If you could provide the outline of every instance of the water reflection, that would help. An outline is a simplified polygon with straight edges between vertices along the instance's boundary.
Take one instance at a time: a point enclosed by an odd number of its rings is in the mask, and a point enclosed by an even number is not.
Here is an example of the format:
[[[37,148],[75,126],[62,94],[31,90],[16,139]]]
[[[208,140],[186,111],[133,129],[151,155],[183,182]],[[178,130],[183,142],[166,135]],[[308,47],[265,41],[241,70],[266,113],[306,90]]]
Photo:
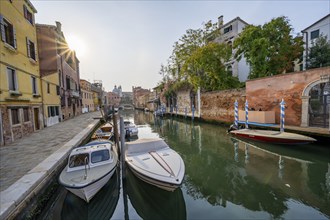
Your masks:
[[[186,219],[186,208],[184,199],[180,187],[173,192],[166,191],[159,188],[146,183],[139,179],[128,169],[126,171],[126,179],[127,193],[129,197],[131,203],[135,210],[141,218],[146,220],[163,219]]]
[[[321,150],[314,146],[304,146],[300,148],[294,147],[252,144],[231,138],[222,127],[185,120],[154,118],[151,125],[152,131],[159,134],[175,150],[180,154],[185,162],[186,173],[183,190],[187,197],[186,201],[188,218],[232,218],[233,214],[231,208],[235,206],[235,218],[246,218],[246,214],[252,218],[286,218],[293,217],[326,219],[330,215],[329,158],[317,152]],[[223,207],[220,209],[210,209],[204,202],[213,207]],[[200,202],[205,205],[194,206]],[[194,207],[193,211],[190,207]]]
[[[119,174],[120,172],[118,168],[114,175],[109,181],[95,196],[92,200],[88,203],[71,193],[67,192],[66,196],[63,203],[61,214],[61,219],[71,220],[82,219],[94,219],[96,220],[107,219],[107,220],[111,218],[114,212],[118,202],[119,196],[120,178]]]

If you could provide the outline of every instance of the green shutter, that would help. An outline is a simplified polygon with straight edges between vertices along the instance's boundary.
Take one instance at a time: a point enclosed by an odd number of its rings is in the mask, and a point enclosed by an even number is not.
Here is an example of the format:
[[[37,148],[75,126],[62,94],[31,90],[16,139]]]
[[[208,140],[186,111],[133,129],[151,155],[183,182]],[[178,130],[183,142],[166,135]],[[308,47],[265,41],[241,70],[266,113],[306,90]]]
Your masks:
[[[30,42],[28,38],[26,37],[27,53],[27,56],[30,57],[31,57],[30,54]]]
[[[13,38],[14,48],[17,49],[17,45],[16,34],[16,30],[13,26]]]
[[[27,20],[27,7],[24,5],[23,6],[24,16]]]
[[[0,24],[1,34],[1,38],[3,42],[6,42],[6,38],[4,24],[3,17],[0,13]]]

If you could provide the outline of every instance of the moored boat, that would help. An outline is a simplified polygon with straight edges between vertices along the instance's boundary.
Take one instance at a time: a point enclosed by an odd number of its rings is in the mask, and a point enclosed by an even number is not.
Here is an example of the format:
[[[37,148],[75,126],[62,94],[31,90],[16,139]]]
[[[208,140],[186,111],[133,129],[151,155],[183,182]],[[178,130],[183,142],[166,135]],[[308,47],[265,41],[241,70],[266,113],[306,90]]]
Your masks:
[[[91,138],[93,140],[100,139],[111,140],[112,136],[113,138],[113,133],[111,132],[105,132],[100,129],[97,129],[94,133]]]
[[[138,134],[138,129],[134,123],[130,121],[124,121],[124,124],[125,134],[127,138],[132,137],[136,137]]]
[[[181,185],[182,183],[185,172],[185,168],[184,163],[180,155],[169,147],[165,142],[165,141],[159,138],[152,138],[150,139],[141,139],[131,142],[126,143],[127,149],[125,155],[125,160],[133,173],[138,177],[144,181],[148,183],[169,191],[173,191]]]
[[[278,144],[306,144],[311,143],[316,141],[316,139],[307,136],[294,133],[286,132],[273,131],[269,130],[247,129],[241,129],[237,130],[231,130],[230,133],[231,134],[236,136],[239,137],[253,140]]]
[[[87,203],[78,197],[71,193],[67,192],[61,208],[61,216],[60,216],[62,220],[90,219],[106,220],[111,219],[116,208],[119,199],[120,187],[120,172],[118,166],[114,174],[111,178],[99,192],[93,198],[89,203]]]
[[[112,131],[113,129],[113,125],[112,124],[108,122],[109,123],[106,123],[99,128],[104,132],[114,132]]]
[[[117,152],[112,142],[104,140],[97,140],[89,143],[83,146],[78,147],[72,150],[69,157],[67,166],[64,168],[59,177],[59,182],[68,190],[79,197],[87,202],[89,202],[94,196],[109,180],[114,173],[116,169],[118,158]]]

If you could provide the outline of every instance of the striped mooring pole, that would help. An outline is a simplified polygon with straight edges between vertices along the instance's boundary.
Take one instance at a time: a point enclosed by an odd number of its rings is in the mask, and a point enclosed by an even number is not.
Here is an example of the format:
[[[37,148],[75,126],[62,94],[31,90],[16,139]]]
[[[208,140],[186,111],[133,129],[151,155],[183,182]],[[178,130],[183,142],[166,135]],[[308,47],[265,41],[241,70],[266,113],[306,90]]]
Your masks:
[[[245,106],[245,128],[248,129],[248,102],[246,99]]]
[[[280,115],[281,119],[280,128],[280,132],[284,132],[285,115],[285,106],[286,102],[285,104],[284,100],[283,98],[280,104]]]
[[[235,119],[234,123],[236,128],[238,128],[238,104],[237,100],[235,100],[234,107],[234,113]]]

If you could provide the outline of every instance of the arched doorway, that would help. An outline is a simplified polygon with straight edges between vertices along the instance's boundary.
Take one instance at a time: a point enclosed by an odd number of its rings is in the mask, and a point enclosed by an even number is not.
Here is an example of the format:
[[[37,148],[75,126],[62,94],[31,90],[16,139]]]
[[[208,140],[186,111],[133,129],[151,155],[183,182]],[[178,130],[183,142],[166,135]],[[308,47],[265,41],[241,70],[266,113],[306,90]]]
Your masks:
[[[313,127],[318,127],[329,128],[330,95],[330,83],[329,76],[325,76],[307,85],[303,92],[302,97],[302,113],[301,126],[306,127],[308,126]]]

